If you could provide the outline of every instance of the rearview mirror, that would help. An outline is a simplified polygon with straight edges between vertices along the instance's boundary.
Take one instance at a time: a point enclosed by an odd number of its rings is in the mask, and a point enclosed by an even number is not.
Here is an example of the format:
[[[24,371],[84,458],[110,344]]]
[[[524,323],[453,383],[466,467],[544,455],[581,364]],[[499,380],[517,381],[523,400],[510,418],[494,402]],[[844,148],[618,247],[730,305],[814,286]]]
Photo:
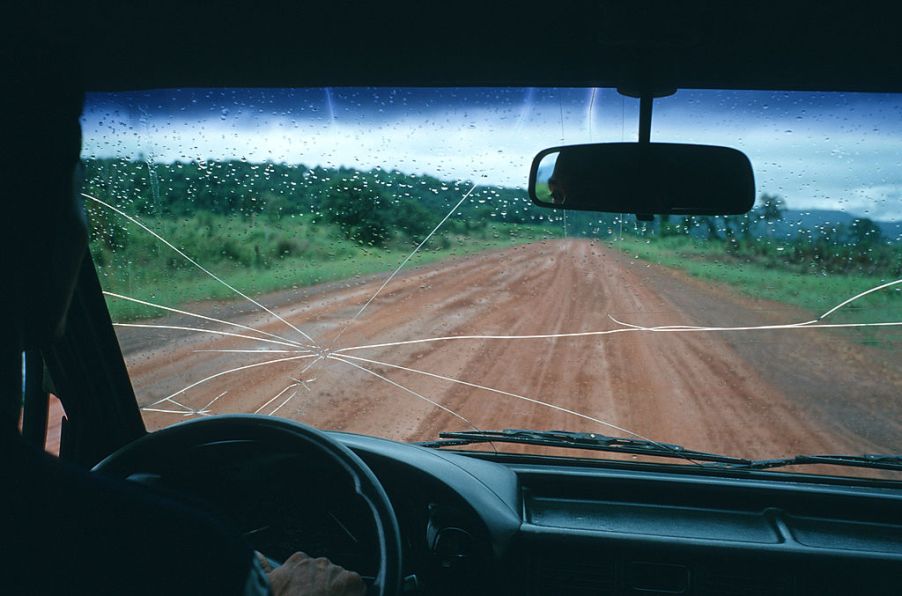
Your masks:
[[[655,214],[692,215],[736,215],[748,212],[753,206],[755,197],[754,178],[750,161],[741,151],[725,147],[681,144],[651,143],[607,143],[557,147],[544,150],[534,158],[530,172],[529,195],[538,206],[565,209],[635,214],[645,217]]]

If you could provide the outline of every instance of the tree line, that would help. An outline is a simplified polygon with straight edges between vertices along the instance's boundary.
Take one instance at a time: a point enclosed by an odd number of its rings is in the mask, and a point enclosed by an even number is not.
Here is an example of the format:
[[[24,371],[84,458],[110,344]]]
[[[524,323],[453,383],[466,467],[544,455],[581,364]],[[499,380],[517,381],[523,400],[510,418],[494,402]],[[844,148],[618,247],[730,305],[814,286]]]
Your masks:
[[[781,196],[764,193],[754,209],[747,214],[736,216],[704,217],[684,217],[675,222],[670,218],[663,218],[656,231],[659,237],[685,236],[704,239],[707,245],[718,246],[728,255],[759,263],[769,267],[791,268],[799,272],[902,276],[902,247],[891,239],[885,237],[879,225],[869,218],[854,218],[847,224],[837,223],[812,227],[797,227],[790,233],[774,234],[775,224],[785,219],[786,203]]]
[[[406,246],[420,242],[473,185],[469,182],[449,182],[435,177],[380,169],[329,168],[270,163],[253,163],[241,160],[152,163],[145,160],[86,159],[85,191],[138,216],[185,224],[173,228],[206,227],[205,237],[211,238],[224,219],[320,225],[346,240],[374,248]],[[550,235],[605,238],[633,232],[650,239],[680,236],[695,239],[726,254],[772,267],[793,268],[800,272],[902,275],[902,251],[899,244],[884,238],[878,225],[868,218],[857,218],[849,224],[795,229],[791,235],[774,233],[775,226],[786,214],[786,202],[779,196],[764,193],[751,213],[740,216],[710,217],[660,217],[654,223],[638,225],[617,214],[549,210],[533,206],[523,189],[500,187],[477,187],[466,204],[443,225],[435,243],[447,242],[447,235],[470,236],[484,234],[489,222],[546,226]],[[130,240],[117,215],[99,208],[92,210],[92,241],[109,251],[123,250]],[[273,250],[287,252],[296,251],[304,240],[285,236]],[[225,238],[221,252],[243,254],[237,239]]]
[[[325,222],[336,226],[346,238],[364,245],[382,247],[400,242],[419,242],[473,185],[468,182],[450,182],[426,175],[407,174],[379,169],[364,171],[348,168],[330,168],[268,163],[251,163],[240,160],[209,162],[198,161],[155,164],[140,160],[92,159],[85,162],[85,192],[98,196],[124,210],[140,217],[183,219],[209,214],[239,218],[278,221],[300,218],[309,223]],[[464,234],[483,229],[491,221],[541,225],[548,222],[548,217],[534,209],[523,190],[503,187],[479,187],[474,191],[465,216],[450,218],[442,228],[449,232]],[[111,250],[127,242],[122,230],[117,231],[116,216],[110,213],[92,212],[96,237],[103,237]]]

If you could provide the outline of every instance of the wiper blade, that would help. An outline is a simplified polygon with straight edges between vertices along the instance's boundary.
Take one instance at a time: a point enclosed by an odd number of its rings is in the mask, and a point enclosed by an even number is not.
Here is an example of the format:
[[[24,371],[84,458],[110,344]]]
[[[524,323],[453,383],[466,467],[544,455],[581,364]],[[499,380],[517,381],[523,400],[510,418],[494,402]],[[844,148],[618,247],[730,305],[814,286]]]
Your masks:
[[[790,457],[749,461],[747,464],[738,464],[730,468],[759,470],[799,465],[830,465],[869,468],[902,471],[902,454],[871,454],[853,455],[817,454],[815,455],[799,455]]]
[[[833,454],[799,455],[791,457],[755,460],[687,449],[679,445],[642,439],[617,437],[594,433],[553,430],[504,429],[475,431],[440,432],[440,440],[419,442],[420,446],[435,448],[450,447],[492,442],[511,443],[623,453],[684,459],[696,462],[713,462],[712,467],[729,470],[759,470],[798,465],[833,465],[902,471],[902,454],[837,455]]]
[[[435,448],[450,447],[492,442],[525,444],[543,446],[623,453],[713,462],[743,466],[754,463],[750,460],[725,455],[689,450],[679,445],[642,439],[617,437],[594,433],[557,430],[539,430],[506,429],[474,431],[444,432],[439,433],[440,440],[416,443],[421,446]]]

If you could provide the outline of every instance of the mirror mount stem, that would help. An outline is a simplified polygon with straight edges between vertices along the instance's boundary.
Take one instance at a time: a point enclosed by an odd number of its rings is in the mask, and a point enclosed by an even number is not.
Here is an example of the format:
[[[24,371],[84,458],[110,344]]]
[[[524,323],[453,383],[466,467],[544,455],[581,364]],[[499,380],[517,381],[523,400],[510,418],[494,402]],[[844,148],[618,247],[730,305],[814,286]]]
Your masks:
[[[652,113],[652,109],[654,97],[651,93],[643,93],[640,97],[639,132],[639,150],[640,170],[641,168],[641,162],[645,159],[644,148],[650,144],[650,140]],[[637,213],[636,216],[637,221],[646,222],[654,221],[654,215],[650,213]]]
[[[646,144],[650,143],[651,126],[652,116],[652,109],[654,97],[652,94],[643,94],[640,98],[639,131],[639,136],[638,140],[640,144]]]

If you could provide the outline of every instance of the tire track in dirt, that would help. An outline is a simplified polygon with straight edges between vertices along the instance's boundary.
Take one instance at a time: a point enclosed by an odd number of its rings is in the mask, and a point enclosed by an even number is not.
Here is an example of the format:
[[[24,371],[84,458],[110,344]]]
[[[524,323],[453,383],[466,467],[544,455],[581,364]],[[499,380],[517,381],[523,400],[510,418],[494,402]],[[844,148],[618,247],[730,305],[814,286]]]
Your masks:
[[[825,330],[739,333],[621,333],[604,336],[539,340],[464,340],[368,349],[346,354],[422,370],[551,402],[663,442],[679,443],[691,448],[758,458],[808,452],[902,452],[902,364],[898,356],[851,343]],[[665,268],[641,263],[596,242],[570,239],[534,243],[425,267],[398,276],[342,336],[340,347],[441,336],[473,334],[544,334],[616,328],[608,316],[640,325],[705,324],[767,324],[797,322],[804,314],[746,299]],[[410,440],[433,440],[441,430],[468,429],[464,422],[386,382],[343,363],[325,359],[305,373],[309,388],[302,387],[277,413],[322,427]],[[133,339],[137,330],[119,330],[128,336],[126,356],[140,404],[146,405],[208,375],[233,367],[291,354],[220,354],[195,350],[259,347],[251,342],[213,335],[154,332],[143,342]],[[360,362],[364,366],[455,411],[480,428],[556,428],[622,434],[586,420],[523,401],[395,369]],[[225,391],[213,412],[253,412],[290,384],[309,361],[262,366],[222,377],[179,396],[179,401],[197,409]],[[279,314],[326,344],[382,283],[376,278],[366,283],[307,291],[304,300],[274,306]],[[247,312],[229,320],[282,334],[285,326]],[[147,413],[148,427],[157,428],[182,419],[181,415]],[[267,413],[284,401],[281,396],[262,412]]]

